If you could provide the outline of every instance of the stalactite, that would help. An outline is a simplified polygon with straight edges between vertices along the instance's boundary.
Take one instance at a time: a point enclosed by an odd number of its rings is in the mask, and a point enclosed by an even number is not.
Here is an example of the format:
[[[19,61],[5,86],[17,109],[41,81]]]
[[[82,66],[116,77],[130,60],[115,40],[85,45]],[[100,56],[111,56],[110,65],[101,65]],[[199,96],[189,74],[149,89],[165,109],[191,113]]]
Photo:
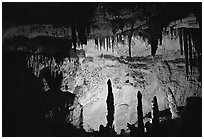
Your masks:
[[[107,47],[110,48],[109,40],[109,36],[107,36]]]
[[[95,39],[95,45],[96,49],[98,45],[98,41],[96,37]]]
[[[106,37],[106,47],[108,53],[108,39]]]
[[[193,47],[195,52],[194,57],[196,62],[195,63],[197,67],[198,65],[198,54],[196,41],[195,30],[192,30],[192,39]]]
[[[117,33],[115,36],[115,40],[114,38],[115,42],[115,46],[117,46]]]
[[[119,32],[117,35],[117,43],[119,43]]]
[[[162,44],[162,32],[159,32],[159,40],[161,46]]]
[[[174,29],[173,35],[174,33],[174,38],[176,41],[178,34],[178,30],[176,29]]]
[[[150,40],[151,42],[150,41],[151,45],[151,55],[154,56],[155,56],[157,48],[159,47],[157,47],[158,43],[158,40],[153,38]]]
[[[77,41],[77,47],[80,47],[81,45],[80,41]]]
[[[101,51],[102,49],[103,47],[104,49],[104,44],[105,46],[104,41],[102,37],[100,38],[101,44]]]
[[[104,41],[103,49],[106,49],[107,43],[107,38],[105,36]]]
[[[56,72],[60,72],[60,67],[62,63],[57,64],[55,58],[53,57],[51,58],[47,58],[47,57],[40,54],[36,54],[34,55],[28,55],[27,60],[27,68],[31,68],[35,76],[39,77],[41,69],[44,67],[49,67],[50,71],[51,69],[51,74],[53,74],[53,72],[55,76]]]
[[[119,43],[119,34],[117,34],[117,47]]]
[[[188,45],[187,36],[187,32],[185,28],[183,31],[184,40],[184,44],[185,58],[186,72],[186,76],[188,81],[189,66],[188,68],[189,65],[188,56]]]
[[[83,44],[87,45],[87,40],[86,31],[86,27],[83,25],[81,25],[78,32],[79,41],[81,44],[82,46]]]
[[[102,45],[105,50],[105,37],[102,37]]]
[[[75,19],[73,19],[73,22],[71,27],[72,33],[72,43],[74,47],[74,51],[76,52],[76,46],[77,38],[76,40],[77,35],[76,37],[76,32]]]
[[[194,33],[195,35],[196,40],[195,38],[196,45],[194,46],[196,46],[198,58],[198,63],[197,61],[198,65],[199,77],[199,81],[202,81],[202,45],[201,44],[202,40],[201,35],[202,37],[201,30],[199,29],[195,29],[194,31],[196,32]]]
[[[97,46],[96,44],[96,48],[98,51],[99,43],[98,38],[96,38],[96,42]]]
[[[179,36],[180,50],[180,54],[183,55],[183,28],[181,28],[177,31],[179,31]]]
[[[123,34],[119,33],[119,41],[121,44],[122,40],[122,35]]]
[[[112,39],[112,51],[114,54],[114,47],[115,39],[113,38],[115,38],[113,34]]]
[[[102,42],[101,38],[99,39],[100,45],[100,52],[102,47]]]
[[[197,29],[191,29],[191,37],[192,39],[191,40],[193,48],[192,46],[193,51],[192,49],[193,56],[192,57],[194,58],[192,58],[194,62],[193,63],[193,64],[198,67],[198,71],[200,68],[199,67],[200,64],[202,68],[202,65],[200,63],[202,62],[198,60],[200,59],[201,60],[202,60],[201,56],[202,58],[202,49],[199,49],[199,47],[198,34]],[[200,72],[200,76],[202,71],[202,70],[199,71]]]
[[[170,27],[170,34],[172,40],[173,38],[173,31],[174,31],[173,27]]]
[[[191,29],[188,29],[188,36],[189,46],[189,50],[190,64],[190,70],[191,72],[190,72],[192,76],[192,69],[193,69],[192,66],[193,62],[192,61],[192,42],[191,44],[192,38]]]
[[[108,44],[109,46],[108,41],[108,37],[106,37],[106,43],[107,53],[108,51]]]
[[[108,36],[108,45],[111,50],[111,45],[110,40],[111,42],[111,38],[112,37]]]
[[[130,31],[128,44],[129,46],[129,61],[131,61],[131,56],[132,58],[131,53],[132,55],[131,46],[131,42],[133,34],[134,22],[132,19],[131,24],[131,30]]]
[[[97,46],[97,50],[99,50],[100,42],[99,38],[98,40],[97,38],[98,45]]]
[[[197,63],[196,64],[197,55],[194,44],[194,41],[192,37],[192,45],[193,47],[192,48],[193,58],[192,58],[194,62],[193,63],[194,67]],[[193,37],[193,35],[191,36]]]
[[[109,47],[112,51],[112,43],[110,42],[112,42],[111,38],[112,40],[112,36],[109,36]]]

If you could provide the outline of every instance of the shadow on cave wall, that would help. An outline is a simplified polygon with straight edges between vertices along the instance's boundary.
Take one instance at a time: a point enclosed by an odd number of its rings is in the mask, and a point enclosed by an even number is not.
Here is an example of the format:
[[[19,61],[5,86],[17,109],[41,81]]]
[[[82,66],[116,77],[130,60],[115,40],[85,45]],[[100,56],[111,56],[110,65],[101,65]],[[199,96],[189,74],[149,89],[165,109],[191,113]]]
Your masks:
[[[75,127],[71,124],[62,124],[61,120],[64,118],[64,111],[60,111],[57,115],[57,120],[54,121],[46,119],[44,111],[46,108],[54,106],[55,109],[57,106],[61,106],[65,104],[65,101],[73,100],[74,96],[66,94],[59,94],[59,85],[61,81],[61,77],[59,74],[56,79],[49,75],[44,75],[45,79],[46,77],[51,88],[49,92],[45,93],[41,91],[41,83],[40,79],[35,76],[27,67],[26,62],[26,57],[27,53],[21,52],[14,52],[12,53],[4,53],[2,62],[3,68],[2,87],[2,117],[3,121],[2,126],[2,135],[10,137],[19,136],[84,136],[84,131]],[[50,101],[53,100],[53,102]]]

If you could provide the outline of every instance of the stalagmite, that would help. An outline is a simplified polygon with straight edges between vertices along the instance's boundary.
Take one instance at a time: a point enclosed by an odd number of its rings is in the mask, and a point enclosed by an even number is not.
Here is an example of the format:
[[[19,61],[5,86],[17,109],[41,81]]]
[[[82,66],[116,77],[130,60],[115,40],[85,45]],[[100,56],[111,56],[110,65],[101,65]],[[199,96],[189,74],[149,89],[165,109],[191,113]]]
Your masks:
[[[159,115],[158,114],[159,110],[156,96],[153,97],[152,106],[152,122],[153,126],[158,126],[159,124]]]
[[[143,136],[144,134],[144,128],[143,117],[142,102],[142,95],[139,90],[137,94],[138,103],[137,107],[138,119],[138,127],[139,133],[138,134],[139,136]]]
[[[112,90],[112,87],[110,79],[109,79],[107,83],[108,87],[108,94],[106,102],[107,104],[107,113],[108,113],[106,117],[107,119],[107,126],[109,129],[113,128],[112,125],[113,127],[114,115],[114,98]]]

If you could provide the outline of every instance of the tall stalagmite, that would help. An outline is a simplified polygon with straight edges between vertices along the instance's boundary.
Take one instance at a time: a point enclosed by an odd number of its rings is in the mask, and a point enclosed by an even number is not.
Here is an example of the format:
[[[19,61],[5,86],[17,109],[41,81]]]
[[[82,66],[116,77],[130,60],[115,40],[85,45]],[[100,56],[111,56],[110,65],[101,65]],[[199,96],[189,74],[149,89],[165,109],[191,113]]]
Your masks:
[[[153,97],[152,106],[152,122],[153,126],[158,126],[159,124],[159,115],[158,114],[159,110],[157,101],[157,97],[155,96]]]
[[[137,107],[138,119],[138,126],[139,134],[138,132],[139,136],[143,136],[144,134],[144,128],[143,117],[142,102],[142,95],[139,90],[137,95],[138,103]]]
[[[106,102],[107,104],[107,109],[108,115],[106,116],[107,120],[107,127],[111,129],[113,127],[112,123],[113,125],[114,117],[114,98],[112,90],[112,88],[110,78],[107,83],[108,87],[108,94]]]

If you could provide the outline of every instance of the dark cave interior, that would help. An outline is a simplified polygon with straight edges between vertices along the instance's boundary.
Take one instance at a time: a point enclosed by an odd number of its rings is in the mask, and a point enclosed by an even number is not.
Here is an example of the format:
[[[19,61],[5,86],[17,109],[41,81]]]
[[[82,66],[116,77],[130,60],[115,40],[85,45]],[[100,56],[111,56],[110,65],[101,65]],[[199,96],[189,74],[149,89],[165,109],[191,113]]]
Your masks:
[[[143,136],[147,137],[156,136],[202,136],[202,36],[202,2],[78,2],[2,2],[2,9],[2,123],[2,136],[79,136],[115,137],[132,136]]]

